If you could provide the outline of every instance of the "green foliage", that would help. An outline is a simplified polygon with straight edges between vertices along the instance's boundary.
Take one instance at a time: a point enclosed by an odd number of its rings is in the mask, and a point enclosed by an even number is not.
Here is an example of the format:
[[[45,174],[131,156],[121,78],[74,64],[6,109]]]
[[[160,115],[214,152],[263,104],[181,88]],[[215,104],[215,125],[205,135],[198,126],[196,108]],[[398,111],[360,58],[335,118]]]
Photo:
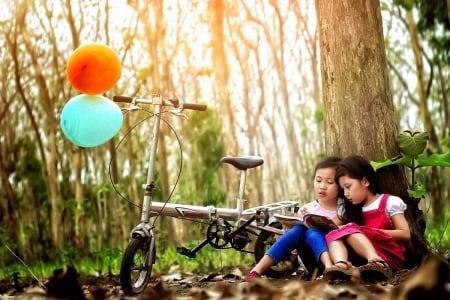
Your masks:
[[[217,137],[221,137],[222,124],[216,112],[212,110],[207,110],[204,112],[196,112],[189,116],[189,126],[184,127],[179,131],[182,138],[183,145],[188,145],[189,149],[189,156],[185,160],[189,174],[183,174],[183,180],[181,180],[177,191],[178,197],[183,200],[173,199],[176,201],[184,201],[181,203],[186,203],[202,205],[210,205],[219,206],[225,203],[226,194],[221,187],[218,176],[221,166],[220,159],[224,154],[224,147],[223,142]]]
[[[57,253],[57,257],[59,261],[63,264],[72,265],[76,265],[76,262],[80,260],[83,256],[80,250],[74,247],[64,247]]]
[[[166,274],[175,265],[178,267],[180,272],[215,272],[224,268],[237,267],[244,267],[249,266],[254,263],[253,256],[249,254],[244,254],[233,249],[218,250],[207,246],[197,253],[196,258],[188,258],[177,253],[175,247],[167,247],[162,253],[157,255],[157,259],[153,269],[154,275],[161,274]],[[189,248],[195,247],[200,242],[194,242],[185,247]]]
[[[437,0],[412,0],[413,5],[418,11],[419,18],[417,23],[417,27],[422,37],[428,40],[430,45],[435,51],[435,55],[434,60],[449,63],[450,61],[450,21],[448,15],[447,1]]]
[[[26,136],[20,136],[15,142],[12,159],[10,163],[11,167],[9,171],[11,175],[10,177],[16,186],[27,186],[24,190],[19,189],[18,198],[23,199],[25,203],[35,203],[38,205],[42,205],[48,202],[48,195],[46,189],[44,167],[37,154],[38,153],[36,144],[32,137]]]
[[[84,274],[95,272],[99,274],[104,274],[106,273],[110,275],[115,274],[120,270],[120,266],[123,253],[120,249],[114,248],[109,248],[93,253],[91,257],[83,259],[82,262],[86,262],[79,264],[83,267],[79,270],[85,270]]]
[[[415,9],[418,13],[417,27],[420,33],[421,37],[428,41],[435,54],[434,60],[442,62],[450,63],[450,21],[448,15],[447,1],[437,0],[394,0],[394,4],[402,7],[408,11]]]
[[[450,167],[450,152],[442,154],[430,154],[423,153],[429,139],[429,134],[425,132],[424,133],[405,131],[397,136],[397,141],[402,155],[393,159],[389,159],[379,162],[370,161],[372,166],[375,170],[381,169],[380,168],[392,165],[403,165],[410,169],[412,178],[410,188],[408,192],[414,199],[420,199],[425,193],[425,189],[420,183],[416,183],[415,179],[416,169],[420,168],[433,166],[438,167]]]
[[[324,122],[324,113],[323,106],[319,106],[315,111],[314,118],[315,122],[319,124]]]
[[[0,270],[3,269],[13,262],[14,262],[14,259],[11,254],[7,248],[7,247],[12,248],[17,248],[17,246],[8,238],[7,233],[7,229],[6,227],[0,226]]]
[[[449,231],[450,223],[450,212],[447,211],[437,220],[432,219],[430,215],[427,218],[427,226],[425,232],[425,239],[429,242],[431,247],[441,253],[446,254],[450,254],[450,229]]]
[[[13,148],[9,152],[7,166],[9,174],[8,178],[14,191],[11,199],[1,199],[6,203],[5,207],[9,212],[8,222],[6,222],[1,215],[0,220],[8,234],[14,244],[11,248],[18,251],[23,259],[30,260],[37,260],[41,258],[42,251],[46,246],[43,241],[49,240],[51,235],[51,231],[46,229],[50,222],[48,217],[50,213],[50,203],[46,185],[45,168],[39,157],[39,153],[35,139],[27,134],[15,136]],[[28,250],[33,248],[33,252]],[[4,212],[0,211],[0,215]]]
[[[31,278],[32,276],[31,272],[40,279],[45,279],[49,277],[53,274],[53,270],[61,268],[68,265],[75,267],[79,273],[87,275],[90,274],[119,274],[121,261],[123,253],[118,249],[106,249],[88,256],[82,255],[80,251],[72,247],[67,247],[60,251],[53,261],[47,262],[38,262],[29,266],[25,266],[17,260],[13,263],[6,265],[0,265],[0,279],[11,278],[12,274],[16,273],[23,278]]]
[[[404,133],[400,133],[397,138],[398,145],[402,153],[413,158],[417,156],[422,153],[425,149],[427,145],[429,138],[429,134],[426,132],[421,133],[417,132],[412,133],[411,131],[405,131]]]
[[[75,249],[71,248],[67,248],[59,253],[59,257],[54,262],[44,263],[40,262],[31,266],[25,266],[19,262],[0,268],[0,280],[10,278],[15,272],[22,278],[32,278],[30,271],[41,280],[48,278],[52,275],[53,270],[61,268],[68,265],[75,267],[80,274],[89,275],[95,274],[98,275],[106,274],[111,275],[118,275],[120,271],[120,266],[123,253],[118,249],[108,249],[95,253],[91,256],[83,256]],[[160,252],[157,251],[157,259],[153,269],[152,276],[156,276],[167,273],[173,266],[178,266],[178,272],[214,272],[233,267],[247,267],[254,263],[253,256],[249,254],[244,254],[233,249],[217,250],[210,247],[205,247],[198,253],[195,259],[188,258],[177,253],[175,247],[169,247]],[[194,242],[191,247],[198,245]]]

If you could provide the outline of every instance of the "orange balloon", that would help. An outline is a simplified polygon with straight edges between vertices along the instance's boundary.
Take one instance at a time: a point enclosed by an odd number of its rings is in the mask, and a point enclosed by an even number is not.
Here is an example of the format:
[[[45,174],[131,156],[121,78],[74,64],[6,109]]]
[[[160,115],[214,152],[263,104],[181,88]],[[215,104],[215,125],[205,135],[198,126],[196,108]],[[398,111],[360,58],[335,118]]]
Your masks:
[[[82,93],[90,95],[95,95],[102,94],[114,87],[121,75],[121,63],[116,53],[109,47],[105,45],[97,43],[92,43],[81,46],[75,50],[69,58],[67,64],[66,73],[67,77],[73,88]]]

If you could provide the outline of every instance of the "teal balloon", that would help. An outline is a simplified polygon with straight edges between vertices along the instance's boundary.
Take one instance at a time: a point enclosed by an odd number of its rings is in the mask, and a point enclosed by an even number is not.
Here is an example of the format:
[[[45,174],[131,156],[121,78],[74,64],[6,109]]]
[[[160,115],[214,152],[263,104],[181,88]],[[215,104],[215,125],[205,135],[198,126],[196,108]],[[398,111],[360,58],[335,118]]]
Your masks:
[[[120,109],[114,102],[107,98],[99,95],[91,95],[81,94],[74,97],[67,102],[62,111],[60,123],[62,131],[68,140],[81,147],[95,147],[104,144],[116,135],[123,123],[123,115]]]

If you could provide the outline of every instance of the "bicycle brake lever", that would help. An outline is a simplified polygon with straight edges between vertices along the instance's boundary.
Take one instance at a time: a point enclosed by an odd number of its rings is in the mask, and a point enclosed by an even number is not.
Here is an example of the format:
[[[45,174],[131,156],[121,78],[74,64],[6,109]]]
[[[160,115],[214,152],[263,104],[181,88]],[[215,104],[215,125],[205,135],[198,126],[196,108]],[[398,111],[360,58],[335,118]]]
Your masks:
[[[187,115],[183,113],[183,109],[180,107],[172,109],[171,109],[168,111],[174,115],[179,116],[185,117],[183,118],[188,119]]]
[[[130,105],[126,107],[122,107],[121,110],[124,111],[132,111],[139,110],[140,108],[139,106],[131,104],[132,105]]]

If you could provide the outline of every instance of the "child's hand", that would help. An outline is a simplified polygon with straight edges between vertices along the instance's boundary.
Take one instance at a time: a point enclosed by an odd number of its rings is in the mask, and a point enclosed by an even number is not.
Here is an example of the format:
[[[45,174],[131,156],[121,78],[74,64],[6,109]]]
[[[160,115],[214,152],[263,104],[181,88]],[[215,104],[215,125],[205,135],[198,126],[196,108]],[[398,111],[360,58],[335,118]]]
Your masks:
[[[290,225],[286,224],[283,224],[283,231],[285,232],[293,227],[291,226],[293,225],[288,224]]]
[[[308,213],[307,209],[306,208],[302,208],[302,209],[298,211],[298,217],[303,218],[304,215]]]

